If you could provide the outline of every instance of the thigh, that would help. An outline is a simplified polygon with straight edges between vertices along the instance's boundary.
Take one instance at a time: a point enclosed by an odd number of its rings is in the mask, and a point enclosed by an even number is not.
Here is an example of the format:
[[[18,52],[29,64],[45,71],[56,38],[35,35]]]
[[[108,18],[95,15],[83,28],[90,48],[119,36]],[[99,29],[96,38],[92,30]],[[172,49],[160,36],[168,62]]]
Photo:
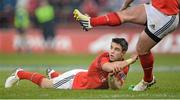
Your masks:
[[[43,78],[41,84],[41,88],[53,88],[53,81],[46,78]]]
[[[75,77],[76,74],[80,72],[87,72],[87,70],[81,69],[76,69],[66,72],[59,76],[51,80],[53,80],[53,87],[57,89],[71,89],[72,87],[73,81]]]
[[[145,31],[154,41],[158,42],[162,39],[167,35],[176,29],[178,25],[179,19],[179,15],[176,15],[168,16],[159,11],[151,5],[145,5],[145,7],[147,15],[147,25],[145,29]]]
[[[121,19],[122,23],[128,22],[138,24],[143,24],[143,26],[146,22],[146,18],[147,20],[146,15],[145,7],[142,3],[141,5],[130,7],[124,10],[117,12],[119,16]]]
[[[139,38],[136,49],[137,49],[137,52],[139,55],[143,55],[149,53],[152,48],[158,43],[156,42],[147,35],[147,32],[146,34],[144,30],[140,35]]]

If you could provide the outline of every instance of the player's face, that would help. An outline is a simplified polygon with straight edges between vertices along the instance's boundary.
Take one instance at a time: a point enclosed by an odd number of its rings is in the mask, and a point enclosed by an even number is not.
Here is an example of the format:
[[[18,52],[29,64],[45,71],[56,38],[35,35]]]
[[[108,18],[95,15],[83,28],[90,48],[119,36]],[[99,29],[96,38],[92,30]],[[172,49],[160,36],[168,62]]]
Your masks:
[[[122,60],[123,56],[124,56],[125,52],[122,51],[122,47],[118,44],[113,42],[111,44],[110,52],[109,50],[110,61],[117,61]]]

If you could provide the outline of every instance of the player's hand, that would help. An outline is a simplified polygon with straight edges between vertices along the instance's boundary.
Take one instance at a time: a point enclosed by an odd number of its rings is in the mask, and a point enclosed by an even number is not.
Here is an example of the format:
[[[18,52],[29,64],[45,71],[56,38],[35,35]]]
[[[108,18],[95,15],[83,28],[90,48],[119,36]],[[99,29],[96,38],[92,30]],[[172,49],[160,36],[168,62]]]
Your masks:
[[[108,85],[110,89],[116,90],[121,88],[124,83],[124,80],[119,79],[117,76],[117,74],[111,73],[109,73],[108,76]]]
[[[116,66],[115,64],[115,68],[114,66],[112,73],[116,74],[123,70],[123,68],[119,67],[118,63]]]

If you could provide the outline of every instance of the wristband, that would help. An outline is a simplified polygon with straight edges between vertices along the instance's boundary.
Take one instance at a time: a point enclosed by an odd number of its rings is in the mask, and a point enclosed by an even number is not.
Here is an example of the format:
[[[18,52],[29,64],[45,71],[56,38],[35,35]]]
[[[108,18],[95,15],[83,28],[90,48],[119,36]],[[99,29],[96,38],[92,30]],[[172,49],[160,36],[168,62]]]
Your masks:
[[[129,64],[130,64],[134,61],[133,60],[132,58],[128,59],[125,61]]]

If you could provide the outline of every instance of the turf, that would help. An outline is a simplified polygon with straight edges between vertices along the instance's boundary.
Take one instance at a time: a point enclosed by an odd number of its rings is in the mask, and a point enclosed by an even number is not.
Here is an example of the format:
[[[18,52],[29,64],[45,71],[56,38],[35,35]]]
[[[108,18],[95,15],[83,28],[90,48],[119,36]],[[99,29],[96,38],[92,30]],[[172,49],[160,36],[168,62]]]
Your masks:
[[[44,89],[42,89],[28,81],[20,81],[18,86],[16,85],[13,87],[9,89],[5,89],[4,86],[5,79],[6,79],[14,68],[19,65],[22,65],[23,68],[32,71],[36,71],[43,74],[45,73],[44,71],[48,65],[49,66],[55,66],[55,69],[64,70],[64,71],[72,69],[77,66],[82,66],[86,69],[88,64],[90,64],[92,59],[97,55],[67,55],[45,54],[10,54],[8,55],[4,54],[0,54],[0,99],[22,99],[20,98],[27,99],[82,99],[110,99],[125,98],[129,98],[133,99],[136,98],[144,99],[142,98],[153,99],[153,98],[160,99],[179,99],[180,97],[180,77],[179,79],[180,73],[180,62],[178,61],[180,58],[180,54],[173,54],[163,55],[156,54],[155,59],[156,57],[155,68],[155,74],[157,81],[158,82],[149,89],[149,90],[142,92],[133,92],[129,90],[128,89],[129,86],[133,84],[134,85],[141,80],[142,74],[143,74],[138,62],[132,66],[132,68],[129,73],[124,86],[121,90],[66,90]],[[43,66],[39,67],[40,64],[46,65],[45,67]],[[161,68],[159,69],[156,68]]]

